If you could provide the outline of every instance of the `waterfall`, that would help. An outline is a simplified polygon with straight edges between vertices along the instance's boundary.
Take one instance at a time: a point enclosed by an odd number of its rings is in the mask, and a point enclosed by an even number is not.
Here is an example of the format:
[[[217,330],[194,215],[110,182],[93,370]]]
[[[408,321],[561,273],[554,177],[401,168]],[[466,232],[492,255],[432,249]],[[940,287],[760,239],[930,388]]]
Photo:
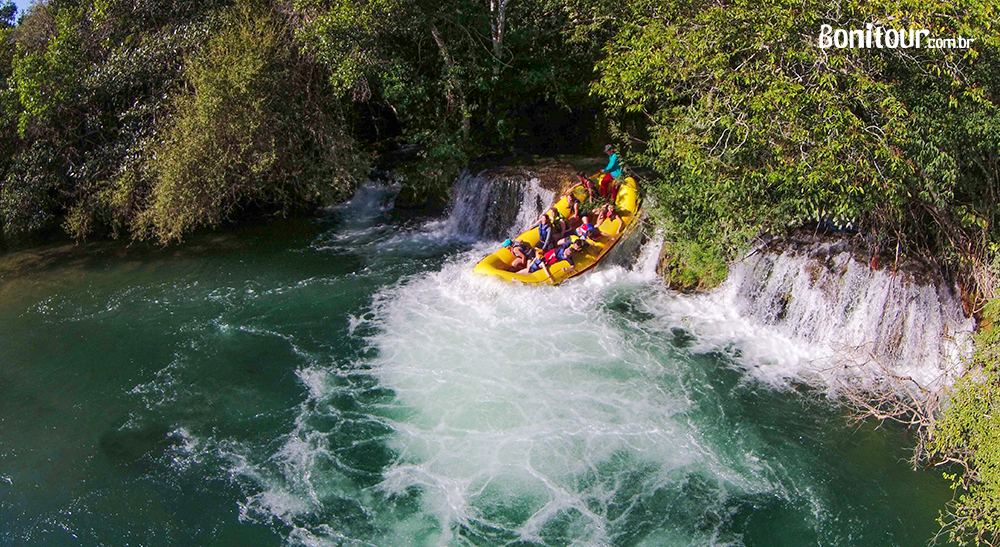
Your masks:
[[[855,260],[844,241],[832,242],[811,243],[807,248],[794,245],[779,253],[759,253],[731,266],[728,280],[720,289],[724,299],[741,315],[753,321],[774,327],[783,334],[827,348],[835,357],[826,372],[840,375],[853,365],[865,371],[866,376],[908,378],[924,388],[933,389],[949,384],[961,374],[964,358],[969,356],[974,320],[965,316],[955,288],[909,271],[872,270],[868,265]]]
[[[846,240],[794,242],[782,250],[759,252],[731,265],[728,279],[710,298],[750,324],[761,325],[790,340],[800,340],[811,346],[809,361],[800,364],[794,376],[821,381],[833,387],[846,378],[862,374],[867,378],[905,377],[930,390],[949,384],[962,373],[964,359],[970,355],[974,319],[965,317],[956,289],[908,267],[896,272],[871,268],[853,257]],[[463,173],[455,182],[453,204],[444,225],[456,237],[475,240],[496,240],[517,235],[533,222],[555,198],[555,193],[542,187],[538,178],[526,173]],[[663,240],[662,233],[646,238],[634,238],[606,261],[624,266],[642,279],[652,280]]]
[[[485,171],[474,175],[467,172],[462,173],[455,183],[452,204],[446,223],[451,233],[474,239],[501,239],[516,235],[532,224],[554,200],[555,196],[553,192],[542,187],[538,178],[522,174],[493,174]]]

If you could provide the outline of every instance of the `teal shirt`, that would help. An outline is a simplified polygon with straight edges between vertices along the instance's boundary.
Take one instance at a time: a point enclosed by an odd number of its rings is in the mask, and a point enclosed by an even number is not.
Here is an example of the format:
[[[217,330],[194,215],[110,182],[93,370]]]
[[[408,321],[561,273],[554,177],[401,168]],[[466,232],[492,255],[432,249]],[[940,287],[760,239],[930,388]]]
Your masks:
[[[604,171],[609,173],[615,178],[620,178],[622,173],[620,164],[619,164],[617,152],[609,157],[609,162],[607,166]]]

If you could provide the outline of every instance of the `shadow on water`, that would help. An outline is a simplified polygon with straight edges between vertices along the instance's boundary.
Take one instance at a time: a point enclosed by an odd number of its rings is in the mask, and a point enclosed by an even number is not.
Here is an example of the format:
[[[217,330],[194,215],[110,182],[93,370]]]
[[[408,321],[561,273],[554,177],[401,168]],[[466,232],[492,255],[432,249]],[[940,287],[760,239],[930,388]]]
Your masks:
[[[162,457],[168,450],[175,448],[184,442],[167,423],[154,423],[143,426],[125,426],[107,431],[101,435],[98,444],[101,454],[107,458],[117,467],[131,471],[142,473],[152,472],[156,468],[158,459]]]

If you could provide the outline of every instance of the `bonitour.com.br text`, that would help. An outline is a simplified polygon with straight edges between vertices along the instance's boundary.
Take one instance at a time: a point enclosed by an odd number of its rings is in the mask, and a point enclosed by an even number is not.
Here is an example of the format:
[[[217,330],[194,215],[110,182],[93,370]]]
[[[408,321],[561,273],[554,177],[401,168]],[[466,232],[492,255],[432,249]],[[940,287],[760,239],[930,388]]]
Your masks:
[[[952,48],[965,49],[972,45],[974,39],[960,36],[945,38],[931,37],[929,29],[903,29],[885,28],[868,23],[864,29],[849,29],[835,28],[828,24],[821,25],[819,36],[819,47],[824,49],[832,47],[866,49],[876,48],[880,49],[915,48],[938,49],[948,49]]]

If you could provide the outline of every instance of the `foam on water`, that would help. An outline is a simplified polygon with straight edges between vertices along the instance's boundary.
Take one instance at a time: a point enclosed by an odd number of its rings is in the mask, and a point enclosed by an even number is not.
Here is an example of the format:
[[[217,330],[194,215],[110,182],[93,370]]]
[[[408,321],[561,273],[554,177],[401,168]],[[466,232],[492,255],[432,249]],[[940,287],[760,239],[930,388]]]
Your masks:
[[[275,516],[292,527],[292,544],[331,545],[342,541],[400,545],[498,544],[516,540],[585,545],[610,545],[651,524],[646,503],[658,492],[680,492],[698,482],[700,511],[719,512],[732,498],[763,492],[780,497],[791,496],[769,465],[748,452],[705,435],[696,406],[718,404],[704,398],[703,380],[691,371],[691,353],[673,347],[674,329],[700,325],[679,316],[704,312],[698,305],[659,311],[660,319],[625,320],[608,302],[623,301],[634,307],[647,300],[660,303],[639,311],[643,315],[679,299],[648,284],[648,272],[609,266],[562,287],[516,287],[471,274],[469,264],[496,244],[491,242],[454,258],[439,271],[420,275],[378,292],[369,311],[355,319],[355,327],[374,334],[368,338],[378,357],[355,365],[376,382],[370,385],[357,373],[310,366],[298,374],[310,393],[292,432],[273,459],[282,471],[264,482],[265,490],[247,501],[248,514]],[[331,525],[324,509],[334,500],[369,500],[355,509],[376,523],[369,534],[350,535],[341,516]],[[726,544],[734,539],[720,532],[721,520],[703,530],[678,522],[674,544]],[[347,424],[368,433],[346,444],[340,436]],[[350,451],[364,450],[380,464],[367,469]],[[366,488],[357,489],[357,476],[366,476]],[[318,512],[327,517],[322,526],[313,523]]]
[[[461,264],[413,283],[378,302],[379,334],[373,339],[381,355],[371,371],[396,394],[398,403],[416,412],[404,423],[397,423],[391,445],[400,458],[380,487],[394,495],[417,485],[439,522],[445,543],[456,526],[468,530],[480,523],[506,529],[524,539],[539,540],[544,526],[562,515],[574,514],[583,540],[598,544],[609,540],[608,522],[591,507],[595,493],[578,488],[579,481],[622,457],[666,470],[681,468],[701,458],[686,428],[673,417],[686,411],[691,404],[674,383],[676,371],[627,341],[598,306],[599,289],[568,294],[557,290],[522,290],[472,277]],[[505,507],[521,506],[527,518],[500,515]]]
[[[368,350],[347,364],[311,359],[297,373],[308,395],[296,412],[293,428],[265,458],[226,443],[188,442],[183,446],[233,462],[230,473],[255,485],[240,510],[244,520],[282,523],[291,545],[501,545],[519,543],[548,545],[742,545],[732,517],[747,507],[787,505],[801,508],[801,522],[820,538],[838,517],[825,507],[831,495],[796,464],[794,449],[781,461],[767,456],[769,443],[762,434],[725,417],[727,404],[709,379],[716,367],[736,367],[761,384],[781,389],[792,380],[823,383],[836,367],[836,351],[775,325],[746,319],[734,303],[732,286],[708,295],[680,296],[665,289],[654,273],[663,238],[656,235],[629,257],[600,267],[557,288],[514,286],[470,273],[474,262],[497,247],[497,241],[483,241],[452,254],[440,269],[406,277],[375,292],[371,305],[350,318],[349,335],[366,337]],[[449,218],[404,230],[383,230],[374,221],[357,223],[378,237],[341,242],[327,237],[317,248],[366,247],[404,256],[445,252],[449,240],[480,239],[488,230],[478,217],[492,189],[471,176]],[[537,199],[525,199],[509,230],[514,233],[538,217],[541,189],[532,181],[521,187]]]

